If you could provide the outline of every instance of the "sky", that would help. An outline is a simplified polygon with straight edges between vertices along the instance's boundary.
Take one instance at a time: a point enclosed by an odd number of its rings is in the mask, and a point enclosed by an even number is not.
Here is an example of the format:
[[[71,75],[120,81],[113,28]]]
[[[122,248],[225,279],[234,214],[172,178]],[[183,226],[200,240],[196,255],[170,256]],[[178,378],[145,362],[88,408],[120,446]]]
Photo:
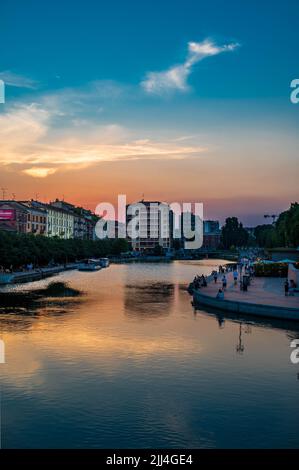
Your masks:
[[[237,216],[247,225],[264,223],[264,213],[279,213],[299,198],[298,190],[299,106],[291,103],[291,81],[299,77],[299,5],[297,1],[250,1],[154,0],[74,1],[1,0],[0,78],[5,84],[5,103],[0,105],[0,188],[6,188],[6,198],[52,200],[56,197],[94,209],[101,201],[116,203],[118,194],[126,194],[128,203],[144,198],[172,202],[204,202],[204,218],[216,218],[222,221],[228,216]]]

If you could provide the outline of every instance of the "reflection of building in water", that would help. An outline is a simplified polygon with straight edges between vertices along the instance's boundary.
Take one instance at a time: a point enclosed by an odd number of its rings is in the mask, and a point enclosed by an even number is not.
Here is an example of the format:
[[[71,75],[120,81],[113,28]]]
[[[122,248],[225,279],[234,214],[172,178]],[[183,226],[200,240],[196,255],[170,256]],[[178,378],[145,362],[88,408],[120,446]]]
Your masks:
[[[169,315],[171,307],[174,301],[174,285],[157,282],[158,283],[152,283],[146,286],[142,285],[126,285],[124,297],[124,306],[126,315],[147,318],[152,318]]]

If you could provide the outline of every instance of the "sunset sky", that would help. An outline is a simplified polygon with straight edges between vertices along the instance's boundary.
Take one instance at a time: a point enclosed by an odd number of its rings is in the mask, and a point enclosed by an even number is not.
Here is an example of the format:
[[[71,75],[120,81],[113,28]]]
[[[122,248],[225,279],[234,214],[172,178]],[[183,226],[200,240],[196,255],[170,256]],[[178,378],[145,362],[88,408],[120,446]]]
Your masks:
[[[247,225],[263,222],[263,213],[279,213],[299,198],[298,184],[299,106],[290,102],[290,82],[299,76],[298,46],[299,40],[299,5],[297,1],[241,1],[162,0],[66,1],[62,2],[2,0],[1,4],[0,57],[0,77],[6,84],[6,103],[0,105],[0,186],[7,189],[7,199],[15,194],[17,199],[35,198],[48,201],[57,197],[94,209],[101,201],[116,202],[118,194],[127,194],[128,203],[137,200],[144,194],[146,199],[170,201],[204,201],[205,218],[223,218],[235,214]]]

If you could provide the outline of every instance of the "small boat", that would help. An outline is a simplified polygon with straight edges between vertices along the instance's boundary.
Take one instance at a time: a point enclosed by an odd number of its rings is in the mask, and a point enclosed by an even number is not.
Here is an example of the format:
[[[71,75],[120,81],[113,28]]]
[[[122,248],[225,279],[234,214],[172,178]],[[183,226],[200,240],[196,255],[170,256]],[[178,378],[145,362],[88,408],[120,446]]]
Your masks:
[[[81,271],[86,271],[93,272],[102,269],[102,267],[99,260],[87,259],[79,265],[78,270]]]
[[[108,258],[100,258],[100,261],[99,259],[101,267],[105,268],[109,266],[110,262]]]

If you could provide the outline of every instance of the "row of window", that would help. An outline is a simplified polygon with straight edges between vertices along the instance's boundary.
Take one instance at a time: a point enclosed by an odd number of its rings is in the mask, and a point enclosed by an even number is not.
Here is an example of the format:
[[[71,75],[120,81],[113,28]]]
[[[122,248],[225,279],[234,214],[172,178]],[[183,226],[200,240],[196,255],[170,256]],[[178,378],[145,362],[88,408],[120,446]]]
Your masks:
[[[41,223],[45,224],[46,222],[46,216],[41,216],[30,214],[28,214],[27,218],[28,222],[34,222]]]

